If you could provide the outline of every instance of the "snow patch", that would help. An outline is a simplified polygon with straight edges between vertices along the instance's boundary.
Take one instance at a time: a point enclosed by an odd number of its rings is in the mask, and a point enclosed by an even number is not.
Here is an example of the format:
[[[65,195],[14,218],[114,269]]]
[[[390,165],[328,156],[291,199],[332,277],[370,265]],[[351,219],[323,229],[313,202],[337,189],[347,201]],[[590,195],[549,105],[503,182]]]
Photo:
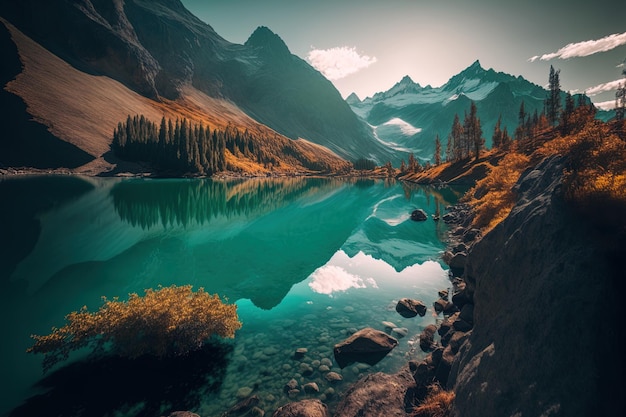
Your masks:
[[[399,118],[393,118],[382,125],[393,126],[399,126],[400,130],[404,135],[411,136],[421,132],[423,130],[420,128],[418,128]]]

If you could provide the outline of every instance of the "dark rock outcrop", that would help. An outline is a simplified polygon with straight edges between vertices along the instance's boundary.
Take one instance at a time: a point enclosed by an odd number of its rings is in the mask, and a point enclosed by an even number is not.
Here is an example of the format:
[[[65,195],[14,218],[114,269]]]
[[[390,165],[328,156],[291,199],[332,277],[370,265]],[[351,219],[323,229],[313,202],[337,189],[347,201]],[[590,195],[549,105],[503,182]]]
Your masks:
[[[616,248],[603,248],[603,241],[592,238],[597,235],[564,200],[561,182],[564,163],[559,156],[546,159],[522,175],[516,186],[518,201],[508,217],[473,246],[469,254],[464,276],[469,291],[473,294],[474,306],[465,305],[459,317],[473,321],[473,328],[462,345],[452,366],[448,386],[453,386],[455,391],[454,416],[567,416],[616,415],[621,413],[621,407],[615,400],[623,389],[624,362],[618,341],[623,335],[623,328],[616,323],[618,312],[614,277],[618,270],[616,260],[608,254]],[[563,321],[563,314],[568,311],[576,315],[576,320]],[[588,306],[582,312],[576,308],[582,305]]]
[[[334,346],[334,356],[338,365],[342,368],[354,362],[361,362],[373,365],[377,363],[389,353],[399,343],[396,339],[381,331],[370,328],[365,328],[358,331],[343,341]]]
[[[403,298],[398,301],[396,306],[396,310],[402,317],[409,318],[414,317],[418,315],[422,317],[426,315],[427,309],[426,305],[421,301],[408,298]]]

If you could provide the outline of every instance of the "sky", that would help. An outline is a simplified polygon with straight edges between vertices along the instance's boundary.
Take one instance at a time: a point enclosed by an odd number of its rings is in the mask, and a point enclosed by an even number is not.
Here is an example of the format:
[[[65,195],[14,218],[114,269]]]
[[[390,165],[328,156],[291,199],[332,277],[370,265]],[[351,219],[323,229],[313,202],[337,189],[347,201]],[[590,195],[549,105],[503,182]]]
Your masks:
[[[354,91],[361,99],[389,89],[406,75],[421,85],[441,86],[451,77],[479,60],[483,68],[523,77],[546,88],[551,65],[560,72],[561,89],[573,93],[586,92],[597,106],[606,108],[614,105],[615,91],[619,82],[626,82],[622,72],[626,67],[626,0],[530,0],[520,1],[496,0],[181,0],[185,7],[215,30],[221,36],[232,43],[243,44],[258,26],[265,26],[281,37],[292,53],[307,61],[331,81],[344,98]]]

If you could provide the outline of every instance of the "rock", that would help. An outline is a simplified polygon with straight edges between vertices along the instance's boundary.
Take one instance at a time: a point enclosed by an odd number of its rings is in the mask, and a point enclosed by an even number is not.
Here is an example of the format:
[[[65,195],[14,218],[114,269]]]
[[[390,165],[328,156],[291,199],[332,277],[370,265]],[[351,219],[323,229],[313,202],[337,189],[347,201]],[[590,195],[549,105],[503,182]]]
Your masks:
[[[381,331],[370,328],[364,328],[343,341],[334,346],[334,358],[341,369],[354,362],[361,362],[373,365],[377,363],[389,353],[399,343],[396,339]]]
[[[299,359],[303,358],[308,352],[308,349],[306,348],[297,348],[294,354],[294,358]]]
[[[416,221],[424,221],[428,219],[428,217],[425,211],[421,209],[415,209],[411,214],[411,220]]]
[[[292,379],[286,383],[283,389],[284,392],[289,392],[290,390],[297,389],[299,385],[297,381],[294,379]]]
[[[320,391],[318,386],[317,383],[313,382],[311,382],[303,385],[303,389],[305,393],[309,393],[309,394],[313,393],[317,393]]]
[[[449,292],[447,289],[442,290],[438,291],[438,296],[442,299],[447,301],[448,300]]]
[[[317,399],[308,399],[295,402],[289,403],[279,408],[274,412],[273,417],[329,417],[328,407],[323,403]]]
[[[425,304],[418,300],[411,299],[407,298],[403,298],[398,301],[396,306],[396,310],[402,317],[409,318],[419,315],[422,317],[426,315],[427,309]],[[398,327],[394,326],[392,327]]]
[[[386,328],[391,329],[398,326],[394,323],[389,321],[382,321],[382,325]]]
[[[265,412],[264,410],[260,408],[255,406],[250,411],[250,416],[255,417],[264,417]]]
[[[431,352],[435,347],[434,336],[437,329],[436,325],[430,324],[424,328],[420,335],[420,342],[419,342],[421,350],[425,352]]]
[[[252,395],[242,400],[232,407],[221,416],[226,417],[233,417],[245,414],[253,408],[259,404],[260,400],[257,395]],[[179,416],[182,417],[192,417],[190,416]]]
[[[465,304],[472,303],[473,305],[473,295],[469,289],[463,281],[457,285],[457,289],[454,293],[452,297],[452,302],[461,310]]]
[[[253,388],[249,387],[243,387],[239,388],[236,394],[237,398],[238,398],[242,399],[250,396],[253,391]]]
[[[468,229],[463,235],[463,242],[466,243],[472,242],[476,240],[480,237],[482,233],[481,233],[480,229]]]
[[[343,377],[339,374],[335,372],[328,372],[325,376],[325,378],[328,382],[333,383],[335,383],[343,380]]]
[[[173,411],[175,412],[171,412],[167,417],[201,417],[197,414],[189,411]]]
[[[467,253],[465,252],[458,252],[453,255],[448,262],[448,264],[450,268],[459,269],[464,269],[466,265],[467,259]]]
[[[318,368],[318,370],[320,373],[324,373],[330,371],[330,369],[328,365],[321,365]]]
[[[445,315],[450,315],[458,311],[458,308],[451,302],[447,301],[443,299],[439,299],[433,303],[433,305],[434,309],[437,314],[442,313]]]
[[[406,328],[399,328],[397,327],[392,329],[392,333],[396,336],[400,338],[401,338],[405,337],[408,333],[408,329]]]
[[[415,386],[415,383],[407,366],[396,374],[391,375],[379,372],[365,376],[357,382],[344,394],[343,398],[336,408],[334,416],[339,417],[368,416],[366,417],[406,417],[405,404],[405,399],[410,397]]]

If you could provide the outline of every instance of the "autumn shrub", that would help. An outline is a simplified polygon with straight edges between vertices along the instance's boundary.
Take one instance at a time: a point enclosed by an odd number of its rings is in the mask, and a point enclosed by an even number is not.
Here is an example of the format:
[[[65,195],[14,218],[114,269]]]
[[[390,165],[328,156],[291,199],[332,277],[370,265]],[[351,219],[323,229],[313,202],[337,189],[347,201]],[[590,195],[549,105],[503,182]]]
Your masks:
[[[456,394],[452,391],[447,391],[435,384],[429,387],[429,391],[424,401],[414,408],[411,414],[412,417],[447,417],[451,415],[452,404]]]
[[[160,357],[184,355],[189,352],[199,349],[213,335],[233,339],[236,330],[241,327],[236,311],[237,305],[224,303],[218,295],[211,295],[201,288],[193,293],[191,285],[146,289],[144,295],[130,294],[127,301],[119,301],[118,297],[108,301],[104,296],[102,305],[97,312],[89,312],[86,307],[68,314],[65,318],[67,323],[62,328],[53,328],[51,334],[43,336],[31,335],[35,342],[26,352],[44,354],[44,371],[61,361],[67,359],[71,352],[84,348],[90,348],[95,352],[107,351],[125,357],[134,358],[146,354]]]
[[[528,166],[530,162],[530,158],[523,154],[512,152],[501,159],[498,165],[492,168],[491,172],[484,178],[477,182],[475,186],[466,194],[467,200],[472,206],[475,214],[473,226],[489,230],[506,217],[515,203],[515,196],[512,189],[522,173]]]

